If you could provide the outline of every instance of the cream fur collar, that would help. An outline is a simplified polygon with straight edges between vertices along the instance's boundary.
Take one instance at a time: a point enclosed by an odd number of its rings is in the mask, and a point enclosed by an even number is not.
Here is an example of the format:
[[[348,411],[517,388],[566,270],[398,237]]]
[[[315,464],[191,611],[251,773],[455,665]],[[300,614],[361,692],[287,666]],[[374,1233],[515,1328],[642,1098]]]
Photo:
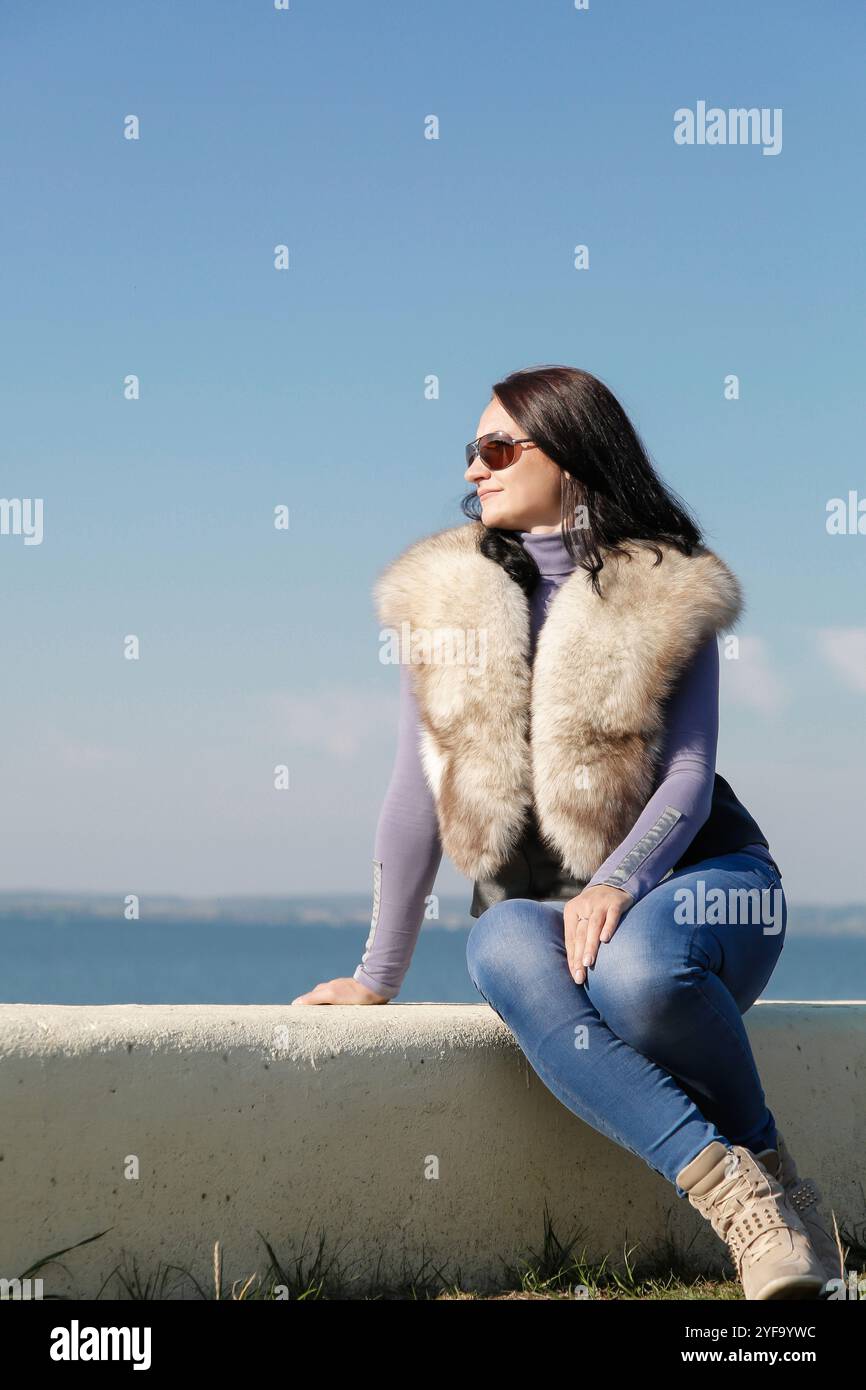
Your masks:
[[[631,559],[612,556],[599,575],[604,598],[593,593],[585,571],[579,566],[553,595],[530,668],[529,602],[520,587],[477,548],[486,528],[478,521],[439,531],[410,545],[379,574],[374,591],[380,625],[398,631],[407,623],[415,637],[444,630],[467,638],[466,660],[438,661],[429,654],[411,668],[422,724],[421,757],[435,799],[443,848],[458,869],[473,879],[495,874],[518,842],[529,805],[534,801],[540,832],[573,876],[588,879],[630,829],[652,791],[663,726],[663,703],[680,673],[705,637],[734,626],[743,608],[742,592],[735,576],[713,551],[699,548],[690,557],[662,543],[663,561],[635,542]]]

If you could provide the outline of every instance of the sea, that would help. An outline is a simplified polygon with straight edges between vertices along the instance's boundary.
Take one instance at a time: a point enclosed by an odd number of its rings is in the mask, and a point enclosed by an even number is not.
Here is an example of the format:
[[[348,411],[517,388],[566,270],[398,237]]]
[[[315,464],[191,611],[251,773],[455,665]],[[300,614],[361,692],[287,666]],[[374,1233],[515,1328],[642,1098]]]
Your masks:
[[[321,981],[351,976],[362,955],[370,925],[369,896],[220,899],[141,898],[136,903],[118,896],[0,894],[0,1002],[77,1005],[142,1004],[286,1004]],[[866,904],[834,908],[790,907],[783,952],[762,997],[766,999],[866,1000]],[[471,925],[467,899],[440,899],[438,919],[424,922],[405,981],[394,1003],[440,1002],[481,1003],[466,968],[466,942]]]

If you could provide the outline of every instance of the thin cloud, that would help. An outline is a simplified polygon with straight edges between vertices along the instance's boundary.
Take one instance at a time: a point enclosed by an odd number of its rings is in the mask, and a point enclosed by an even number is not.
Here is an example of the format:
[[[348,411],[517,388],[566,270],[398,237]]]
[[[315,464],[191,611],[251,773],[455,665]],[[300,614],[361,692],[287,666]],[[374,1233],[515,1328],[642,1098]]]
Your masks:
[[[378,747],[382,740],[396,741],[397,703],[395,699],[364,688],[344,687],[307,695],[275,694],[267,698],[267,712],[273,728],[292,745],[319,752],[336,761],[354,761],[374,745]]]
[[[771,655],[764,639],[756,636],[739,636],[738,641],[738,654],[736,658],[725,658],[725,643],[721,646],[721,674],[725,696],[735,703],[766,713],[776,712],[784,706],[788,697],[787,688],[774,669]]]
[[[861,692],[866,692],[866,628],[836,628],[819,629],[817,635],[818,648],[827,663],[843,680],[849,686]]]

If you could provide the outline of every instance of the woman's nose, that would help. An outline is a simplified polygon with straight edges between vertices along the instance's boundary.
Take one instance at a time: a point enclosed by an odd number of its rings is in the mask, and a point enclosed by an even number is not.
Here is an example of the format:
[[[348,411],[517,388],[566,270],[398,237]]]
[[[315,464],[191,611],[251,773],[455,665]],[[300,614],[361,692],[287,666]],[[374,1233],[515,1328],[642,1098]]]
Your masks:
[[[491,472],[477,454],[467,469],[464,476],[467,481],[476,481],[491,476]]]

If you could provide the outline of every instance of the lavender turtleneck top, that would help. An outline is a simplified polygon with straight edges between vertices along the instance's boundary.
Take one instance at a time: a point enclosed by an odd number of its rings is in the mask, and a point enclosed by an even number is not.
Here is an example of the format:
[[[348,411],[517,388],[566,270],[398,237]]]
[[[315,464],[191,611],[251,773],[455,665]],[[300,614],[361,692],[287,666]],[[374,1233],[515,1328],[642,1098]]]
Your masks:
[[[425,779],[419,752],[420,719],[408,665],[401,665],[396,758],[379,819],[374,844],[375,897],[371,931],[354,979],[389,1000],[398,993],[409,966],[443,854],[433,794]],[[719,654],[715,634],[699,647],[668,698],[665,714],[665,734],[656,788],[627,836],[598,868],[586,887],[605,883],[636,843],[669,805],[681,811],[681,817],[628,879],[616,884],[637,901],[657,885],[682,855],[711,812],[718,732]],[[516,533],[538,567],[542,578],[530,598],[531,660],[552,596],[576,567],[557,530],[548,534]],[[747,847],[765,859],[771,858],[763,845]]]

